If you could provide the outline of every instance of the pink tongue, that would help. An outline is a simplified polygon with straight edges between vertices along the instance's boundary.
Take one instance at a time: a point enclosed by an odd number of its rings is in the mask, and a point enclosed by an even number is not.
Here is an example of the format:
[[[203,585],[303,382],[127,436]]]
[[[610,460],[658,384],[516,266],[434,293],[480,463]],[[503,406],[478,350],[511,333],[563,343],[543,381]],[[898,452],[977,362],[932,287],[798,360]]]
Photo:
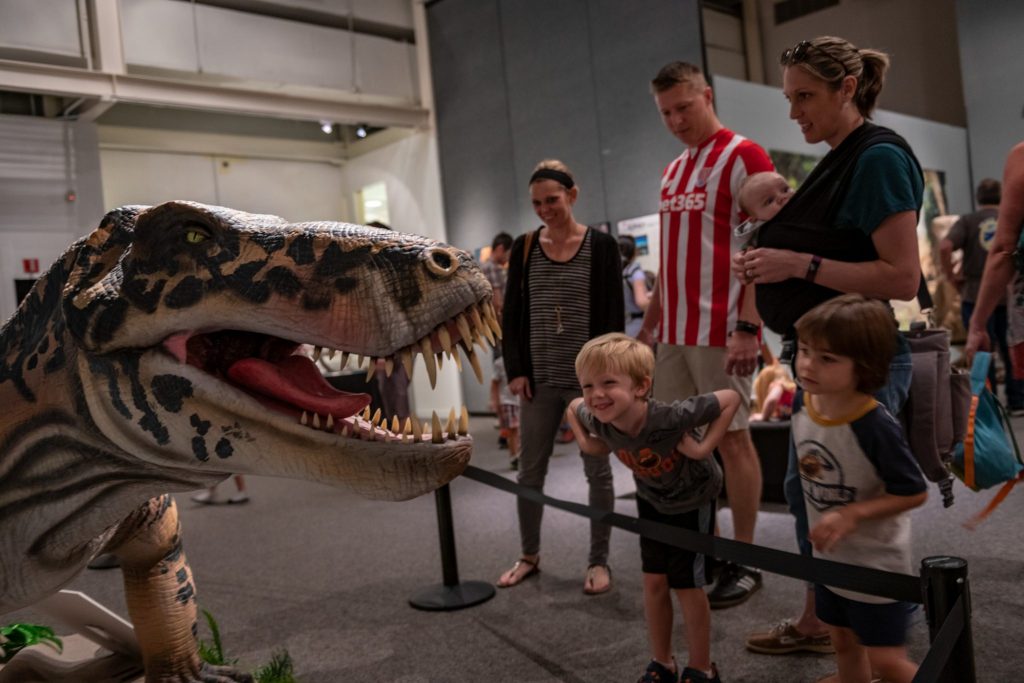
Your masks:
[[[337,419],[347,417],[364,409],[372,401],[369,394],[351,394],[337,390],[325,381],[313,362],[305,356],[291,355],[276,365],[257,358],[247,358],[234,363],[227,371],[228,377],[241,386],[304,410],[322,414],[331,414]]]

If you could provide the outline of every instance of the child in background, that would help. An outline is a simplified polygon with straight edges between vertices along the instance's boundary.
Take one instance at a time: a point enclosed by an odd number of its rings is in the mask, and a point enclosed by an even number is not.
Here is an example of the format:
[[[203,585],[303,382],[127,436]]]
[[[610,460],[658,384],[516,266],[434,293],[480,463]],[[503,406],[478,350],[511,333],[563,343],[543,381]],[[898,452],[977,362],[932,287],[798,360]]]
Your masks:
[[[496,353],[494,360],[491,387],[490,406],[492,411],[498,415],[500,429],[507,442],[510,459],[510,468],[514,471],[518,470],[519,454],[519,417],[520,409],[519,398],[509,391],[506,373],[502,357]]]
[[[582,451],[589,455],[605,455],[611,451],[634,472],[639,517],[712,535],[715,525],[716,497],[722,486],[722,471],[710,454],[724,435],[741,401],[735,390],[722,390],[667,404],[649,398],[655,361],[650,347],[627,335],[612,332],[585,343],[576,359],[576,369],[584,397],[571,401],[566,415]],[[705,556],[641,537],[645,614],[653,657],[641,679],[641,683],[720,682],[717,670],[710,657],[710,607],[703,588],[710,580]],[[689,662],[680,675],[672,653],[673,591],[677,597],[685,621]],[[700,443],[690,433],[701,425],[709,425]]]
[[[871,395],[886,383],[890,361],[895,351],[892,314],[883,303],[854,294],[837,297],[809,311],[796,322],[798,350],[796,370],[804,392],[795,398],[791,428],[810,525],[809,537],[817,557],[889,571],[912,575],[909,510],[924,503],[927,495],[925,483],[898,421]],[[889,683],[911,683],[919,667],[908,659],[905,645],[909,604],[882,597],[819,585],[815,586],[816,616],[828,625],[842,681],[871,681],[873,671]]]
[[[792,413],[792,406],[796,391],[796,384],[785,367],[773,355],[766,345],[762,343],[761,348],[765,364],[753,382],[754,398],[754,410],[750,417],[750,421],[788,420]]]

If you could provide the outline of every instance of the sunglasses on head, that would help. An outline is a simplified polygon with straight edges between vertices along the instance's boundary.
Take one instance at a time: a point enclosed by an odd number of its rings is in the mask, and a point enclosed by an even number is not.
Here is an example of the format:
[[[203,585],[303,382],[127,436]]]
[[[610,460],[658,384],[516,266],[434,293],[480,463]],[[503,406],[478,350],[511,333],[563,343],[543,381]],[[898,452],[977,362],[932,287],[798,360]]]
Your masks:
[[[808,41],[805,40],[800,42],[795,46],[784,51],[780,57],[780,65],[785,66],[806,62],[808,58],[808,52],[814,50],[832,60],[842,68],[844,77],[848,73],[845,64],[825,50],[816,46]]]

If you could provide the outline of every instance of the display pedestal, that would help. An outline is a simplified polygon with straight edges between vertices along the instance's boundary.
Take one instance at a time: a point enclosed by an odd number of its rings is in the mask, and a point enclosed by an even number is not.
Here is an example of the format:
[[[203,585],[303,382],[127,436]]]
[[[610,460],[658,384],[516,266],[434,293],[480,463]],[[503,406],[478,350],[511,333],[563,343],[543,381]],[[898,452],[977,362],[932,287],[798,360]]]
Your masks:
[[[414,608],[429,611],[451,611],[470,607],[484,602],[493,597],[496,591],[492,584],[478,581],[459,582],[449,486],[445,485],[435,491],[435,502],[437,510],[443,574],[443,583],[430,585],[415,592],[408,602]]]

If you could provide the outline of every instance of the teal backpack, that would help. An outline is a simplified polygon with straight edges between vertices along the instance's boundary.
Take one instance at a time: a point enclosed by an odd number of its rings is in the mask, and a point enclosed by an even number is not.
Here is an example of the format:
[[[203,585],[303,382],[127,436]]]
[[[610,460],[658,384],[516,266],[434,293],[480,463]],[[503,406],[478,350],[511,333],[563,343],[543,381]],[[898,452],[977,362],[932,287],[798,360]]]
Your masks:
[[[980,351],[975,354],[971,369],[971,402],[966,435],[962,443],[957,445],[953,455],[952,468],[955,474],[970,488],[976,491],[1003,484],[1002,488],[984,510],[974,517],[966,526],[972,528],[990,514],[1005,498],[1017,482],[1024,478],[1024,465],[1006,412],[988,385],[988,372],[991,361],[991,353]]]

